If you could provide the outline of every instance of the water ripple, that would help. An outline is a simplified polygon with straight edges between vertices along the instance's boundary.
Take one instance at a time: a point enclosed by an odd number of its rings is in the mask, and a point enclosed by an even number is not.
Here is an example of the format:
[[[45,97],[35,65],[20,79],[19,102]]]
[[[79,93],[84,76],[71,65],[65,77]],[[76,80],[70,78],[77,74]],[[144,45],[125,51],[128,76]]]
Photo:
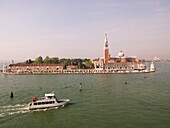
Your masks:
[[[13,115],[20,114],[23,113],[21,114],[29,112],[28,108],[26,104],[21,104],[23,105],[19,104],[14,105],[12,106],[13,105],[1,106],[0,107],[0,117],[10,116]]]

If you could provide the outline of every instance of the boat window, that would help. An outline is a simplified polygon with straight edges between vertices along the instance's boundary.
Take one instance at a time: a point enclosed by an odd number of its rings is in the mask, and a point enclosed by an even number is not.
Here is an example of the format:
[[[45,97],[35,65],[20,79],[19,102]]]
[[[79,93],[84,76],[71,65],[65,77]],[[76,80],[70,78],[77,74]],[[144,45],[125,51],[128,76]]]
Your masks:
[[[48,96],[49,99],[52,99],[52,96]]]
[[[42,102],[43,106],[45,103],[46,102]]]
[[[50,101],[49,104],[52,104],[52,101]]]
[[[34,103],[34,105],[37,105],[37,103]]]
[[[41,102],[38,102],[38,105],[41,105]]]
[[[51,102],[54,104],[54,101]]]
[[[31,102],[30,107],[32,104]]]

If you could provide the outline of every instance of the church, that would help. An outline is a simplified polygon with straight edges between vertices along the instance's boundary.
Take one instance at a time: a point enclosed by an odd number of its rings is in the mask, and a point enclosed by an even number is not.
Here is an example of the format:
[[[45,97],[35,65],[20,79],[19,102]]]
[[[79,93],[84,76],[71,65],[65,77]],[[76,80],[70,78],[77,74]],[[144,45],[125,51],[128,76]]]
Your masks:
[[[136,72],[134,71],[138,72],[144,70],[146,70],[147,67],[146,67],[145,63],[141,61],[135,56],[127,56],[121,51],[119,52],[117,56],[113,57],[112,58],[109,52],[109,45],[106,33],[105,35],[104,47],[103,52],[103,57],[102,57],[96,61],[93,61],[95,69],[96,70],[100,71],[115,72]]]
[[[107,37],[107,35],[105,35],[105,38],[103,52],[103,57],[99,58],[98,60],[94,60],[92,61],[94,65],[94,69],[79,69],[79,67],[77,66],[68,65],[66,70],[65,68],[64,70],[64,65],[62,64],[26,64],[24,63],[12,64],[8,66],[4,64],[3,69],[3,73],[6,74],[50,74],[69,73],[95,73],[93,74],[100,73],[144,73],[153,72],[155,71],[155,67],[153,63],[154,62],[151,62],[150,67],[144,62],[143,62],[135,56],[127,56],[122,52],[124,51],[120,51],[117,56],[113,57],[110,55],[109,50],[109,45]]]

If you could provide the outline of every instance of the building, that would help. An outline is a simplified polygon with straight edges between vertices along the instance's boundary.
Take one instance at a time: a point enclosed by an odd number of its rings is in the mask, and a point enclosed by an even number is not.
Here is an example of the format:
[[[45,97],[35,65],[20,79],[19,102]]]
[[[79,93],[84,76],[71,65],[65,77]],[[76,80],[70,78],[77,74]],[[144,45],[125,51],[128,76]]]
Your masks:
[[[92,61],[94,65],[95,68],[93,69],[80,69],[80,66],[76,65],[68,65],[65,69],[63,64],[30,64],[22,63],[12,64],[7,67],[4,63],[3,69],[3,73],[6,74],[48,74],[66,73],[110,73],[126,73],[149,72],[154,72],[156,68],[152,62],[149,67],[149,65],[146,66],[145,62],[142,61],[135,56],[127,56],[122,52],[124,51],[120,51],[117,56],[113,57],[110,55],[109,50],[109,44],[108,39],[106,34],[105,37],[105,38],[103,50],[103,57],[100,58]]]
[[[9,69],[8,69],[9,71],[7,72],[16,73],[39,73],[52,72],[50,73],[54,72],[57,72],[62,71],[64,66],[60,64],[31,64],[19,63],[17,64],[13,64],[9,65]]]
[[[107,35],[105,35],[104,48],[104,52],[103,57],[102,57],[98,60],[97,61],[93,61],[94,63],[95,70],[99,70],[112,71],[110,72],[117,71],[132,71],[139,70],[137,71],[145,70],[146,68],[146,67],[145,63],[140,61],[136,56],[127,56],[121,51],[119,52],[117,56],[113,57],[112,58],[109,52],[109,45]]]
[[[78,66],[76,65],[68,65],[67,68],[67,70],[74,70],[78,69]]]

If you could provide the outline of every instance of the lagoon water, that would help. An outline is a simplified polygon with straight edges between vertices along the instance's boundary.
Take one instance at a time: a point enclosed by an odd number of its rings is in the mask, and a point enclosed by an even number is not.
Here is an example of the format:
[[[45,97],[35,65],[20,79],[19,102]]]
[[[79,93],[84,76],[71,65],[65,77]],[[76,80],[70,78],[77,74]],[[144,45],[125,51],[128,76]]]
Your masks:
[[[141,74],[76,74],[68,75],[70,74],[54,75],[6,75],[0,74],[0,128],[170,128],[170,63],[156,63],[157,70],[155,73]],[[40,97],[51,91],[54,91],[59,99],[66,98],[70,98],[71,100],[70,104],[62,108],[36,111],[27,111],[27,103],[30,102],[32,97]],[[10,100],[9,95],[11,88],[14,93],[14,98]],[[79,86],[81,82],[83,91],[79,91]],[[128,84],[124,84],[126,80]]]

